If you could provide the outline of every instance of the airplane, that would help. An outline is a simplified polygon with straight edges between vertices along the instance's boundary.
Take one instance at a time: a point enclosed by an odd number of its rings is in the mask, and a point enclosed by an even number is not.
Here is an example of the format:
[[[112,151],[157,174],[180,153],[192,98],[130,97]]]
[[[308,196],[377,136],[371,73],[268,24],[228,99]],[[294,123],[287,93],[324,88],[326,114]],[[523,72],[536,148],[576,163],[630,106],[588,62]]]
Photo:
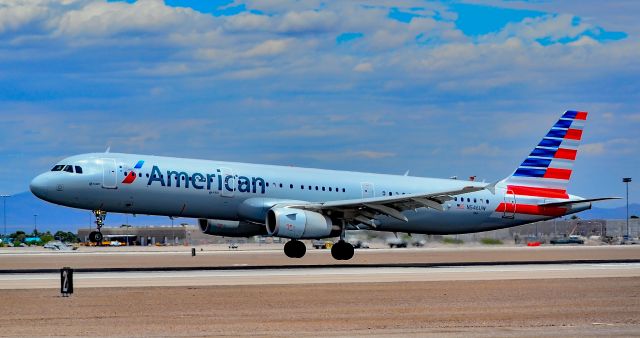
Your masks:
[[[68,207],[91,210],[96,217],[96,230],[89,235],[91,241],[100,242],[103,238],[101,231],[107,212],[195,218],[204,234],[233,237],[270,236],[291,239],[284,245],[284,253],[290,258],[302,258],[307,250],[302,240],[340,237],[330,251],[335,260],[350,260],[354,255],[354,247],[345,240],[345,231],[361,229],[418,234],[457,234],[479,232],[511,227],[559,217],[590,209],[593,202],[615,198],[597,198],[587,199],[566,193],[588,112],[566,111],[511,175],[499,181],[489,184],[468,180],[431,178],[229,162],[118,153],[91,153],[68,157],[55,164],[51,170],[34,177],[29,188],[35,196],[46,201]]]

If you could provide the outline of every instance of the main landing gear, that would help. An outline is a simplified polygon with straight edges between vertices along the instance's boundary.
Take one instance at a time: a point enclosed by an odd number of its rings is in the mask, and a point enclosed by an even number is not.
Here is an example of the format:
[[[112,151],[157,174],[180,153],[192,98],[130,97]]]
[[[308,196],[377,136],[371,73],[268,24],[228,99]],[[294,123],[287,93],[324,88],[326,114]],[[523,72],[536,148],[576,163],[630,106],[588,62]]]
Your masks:
[[[345,241],[346,233],[346,224],[343,220],[342,229],[339,241],[334,244],[331,249],[331,253],[334,259],[339,260],[350,260],[354,255],[354,249],[353,245]]]
[[[89,235],[89,239],[91,242],[98,243],[98,244],[103,242],[102,241],[104,237],[102,233],[101,234],[101,229],[104,224],[104,221],[106,217],[106,212],[101,210],[94,210],[93,213],[96,219],[96,227],[97,231],[92,231]]]
[[[347,260],[351,259],[354,255],[354,247],[350,243],[345,241],[341,239],[333,245],[331,249],[331,253],[334,259],[339,260]]]
[[[285,254],[290,258],[301,258],[305,255],[306,251],[306,247],[304,243],[298,240],[291,240],[285,244],[284,249]]]

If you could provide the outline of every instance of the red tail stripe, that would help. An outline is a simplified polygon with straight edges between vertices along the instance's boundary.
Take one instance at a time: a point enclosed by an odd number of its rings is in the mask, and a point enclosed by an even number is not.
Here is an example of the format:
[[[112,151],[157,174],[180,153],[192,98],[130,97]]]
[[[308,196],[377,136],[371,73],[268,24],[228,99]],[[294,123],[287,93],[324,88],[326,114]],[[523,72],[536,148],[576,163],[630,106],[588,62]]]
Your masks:
[[[559,148],[556,153],[555,152],[554,158],[564,159],[571,160],[575,160],[577,155],[577,150],[569,149]]]
[[[580,120],[586,120],[588,115],[588,113],[586,112],[577,112],[577,114],[575,118],[575,119]]]
[[[516,186],[510,185],[506,189],[516,195],[537,197],[550,198],[561,198],[568,199],[569,197],[566,190],[560,189],[544,188],[538,187]]]
[[[546,171],[545,175],[542,177],[547,178],[569,180],[571,176],[572,172],[572,170],[568,169],[552,168],[548,168]]]
[[[577,140],[581,140],[583,131],[578,129],[568,129],[566,135],[565,134],[565,139]]]
[[[505,203],[503,202],[497,207],[496,212],[503,212],[532,215],[549,216],[562,216],[566,214],[567,209],[563,207],[543,207],[536,205],[521,204]]]

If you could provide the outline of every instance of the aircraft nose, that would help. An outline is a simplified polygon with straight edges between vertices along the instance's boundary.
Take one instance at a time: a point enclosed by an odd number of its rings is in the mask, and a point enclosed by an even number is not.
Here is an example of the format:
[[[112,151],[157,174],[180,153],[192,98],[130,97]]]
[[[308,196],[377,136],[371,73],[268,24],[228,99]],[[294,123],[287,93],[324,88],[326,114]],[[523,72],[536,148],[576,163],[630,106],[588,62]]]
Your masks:
[[[36,177],[31,181],[30,185],[30,189],[33,194],[38,197],[45,200],[49,192],[51,183],[50,183],[45,174],[41,174]]]

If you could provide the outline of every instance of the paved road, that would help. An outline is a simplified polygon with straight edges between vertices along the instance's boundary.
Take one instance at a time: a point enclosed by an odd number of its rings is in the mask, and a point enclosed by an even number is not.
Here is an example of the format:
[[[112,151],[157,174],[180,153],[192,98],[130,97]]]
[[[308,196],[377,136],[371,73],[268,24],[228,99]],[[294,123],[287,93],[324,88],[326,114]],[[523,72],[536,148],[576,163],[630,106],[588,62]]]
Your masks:
[[[516,247],[510,246],[486,247],[463,246],[411,249],[381,249],[357,250],[354,258],[349,261],[335,261],[328,250],[308,250],[307,255],[301,259],[289,259],[276,245],[275,250],[258,250],[252,249],[236,251],[216,250],[206,246],[203,251],[198,251],[196,257],[191,257],[191,249],[187,247],[145,248],[138,247],[128,248],[85,248],[72,252],[58,252],[38,250],[31,248],[9,248],[0,249],[0,270],[21,269],[48,269],[69,266],[75,268],[109,268],[192,267],[294,265],[310,265],[391,264],[473,262],[526,261],[595,260],[640,259],[640,246],[607,246],[533,247]]]
[[[114,287],[183,286],[246,285],[320,284],[335,283],[415,282],[434,281],[506,280],[564,279],[569,278],[640,277],[640,262],[627,264],[562,264],[462,267],[416,268],[374,267],[309,268],[305,269],[293,268],[282,269],[191,271],[75,273],[74,280],[76,288]],[[0,289],[24,289],[59,288],[60,276],[56,273],[43,274],[0,274]]]

